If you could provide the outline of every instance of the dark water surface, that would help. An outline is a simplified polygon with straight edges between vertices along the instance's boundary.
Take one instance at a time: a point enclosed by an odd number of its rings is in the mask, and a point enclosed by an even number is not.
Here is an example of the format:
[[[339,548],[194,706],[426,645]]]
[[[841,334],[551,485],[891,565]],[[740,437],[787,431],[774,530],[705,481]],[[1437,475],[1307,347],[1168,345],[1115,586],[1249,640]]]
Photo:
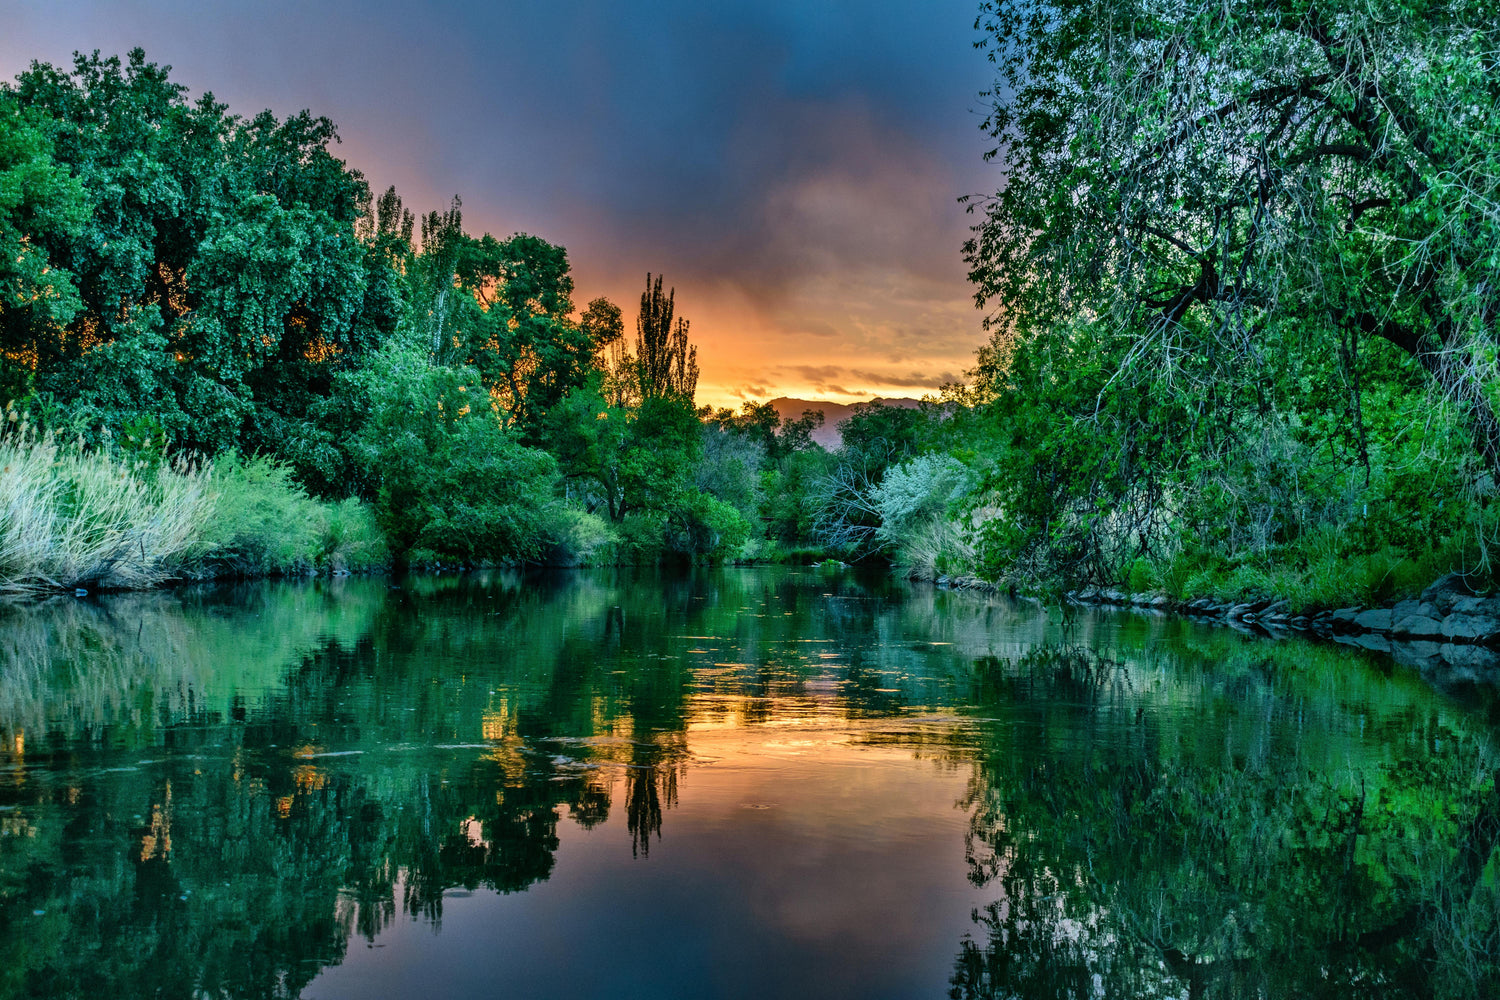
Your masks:
[[[283,583],[0,609],[0,998],[393,997],[1364,997],[1500,995],[1495,710],[1485,695],[1458,701],[1374,656],[1297,640],[1273,641],[1169,619],[1096,612],[1069,619],[1031,605],[816,570],[729,569],[685,575],[609,572]]]

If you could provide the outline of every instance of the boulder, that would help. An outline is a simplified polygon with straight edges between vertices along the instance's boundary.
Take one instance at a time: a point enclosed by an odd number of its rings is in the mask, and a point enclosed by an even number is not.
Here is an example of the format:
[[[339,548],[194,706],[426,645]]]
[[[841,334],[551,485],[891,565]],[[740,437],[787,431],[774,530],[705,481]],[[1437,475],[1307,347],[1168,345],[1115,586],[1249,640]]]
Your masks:
[[[1437,638],[1443,636],[1443,622],[1418,614],[1408,614],[1395,622],[1391,629],[1391,636],[1424,639]],[[1395,608],[1391,616],[1396,617]],[[1416,602],[1404,602],[1414,605]]]
[[[1225,617],[1233,621],[1244,619],[1248,615],[1252,613],[1254,609],[1254,603],[1242,603],[1230,607],[1226,613]]]
[[[1474,596],[1474,591],[1467,581],[1466,577],[1458,573],[1449,573],[1441,577],[1423,591],[1420,597],[1421,601],[1432,603],[1445,615],[1451,611],[1456,600],[1463,597]]]
[[[1351,626],[1357,617],[1363,610],[1359,608],[1353,607],[1335,610],[1326,614],[1326,621],[1335,628]]]
[[[1376,609],[1362,612],[1355,616],[1352,623],[1356,628],[1374,632],[1389,632],[1393,626],[1391,609]]]
[[[1473,596],[1464,596],[1453,599],[1448,613],[1467,614],[1473,614],[1482,611],[1487,603],[1486,599]]]

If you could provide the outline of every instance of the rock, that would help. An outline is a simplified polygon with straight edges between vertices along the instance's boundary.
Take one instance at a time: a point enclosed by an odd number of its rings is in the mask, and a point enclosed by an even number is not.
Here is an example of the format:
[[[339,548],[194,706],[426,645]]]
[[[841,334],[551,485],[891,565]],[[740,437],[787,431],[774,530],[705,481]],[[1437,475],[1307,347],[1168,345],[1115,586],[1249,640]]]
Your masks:
[[[1101,592],[1100,598],[1105,601],[1112,604],[1122,604],[1127,602],[1127,595],[1119,590],[1113,589]]]
[[[1078,595],[1078,600],[1087,603],[1092,603],[1098,601],[1100,595],[1097,587],[1090,586],[1083,589]]]
[[[1448,613],[1471,614],[1482,611],[1486,603],[1485,599],[1472,596],[1465,596],[1454,598]]]
[[[1250,603],[1243,603],[1232,606],[1227,612],[1226,617],[1231,620],[1242,620],[1254,610],[1254,605]]]
[[[1306,629],[1314,622],[1305,615],[1298,615],[1290,619],[1291,626],[1298,629]]]
[[[1474,591],[1469,585],[1465,576],[1457,573],[1450,573],[1441,577],[1423,591],[1420,597],[1420,601],[1433,603],[1442,614],[1448,614],[1453,608],[1455,602],[1462,597],[1474,596]]]
[[[1150,599],[1150,606],[1158,608],[1164,608],[1170,606],[1172,603],[1171,599],[1164,595],[1156,595]]]
[[[1326,620],[1335,627],[1352,625],[1357,616],[1361,613],[1362,609],[1355,607],[1340,609],[1327,613]]]
[[[1128,594],[1128,601],[1132,606],[1141,607],[1148,606],[1150,603],[1151,595],[1144,592]]]
[[[1392,612],[1388,609],[1378,609],[1361,612],[1354,617],[1352,624],[1356,627],[1367,631],[1382,632],[1390,632],[1392,625]]]
[[[1441,633],[1443,637],[1453,642],[1468,643],[1478,642],[1500,631],[1500,620],[1486,615],[1478,614],[1460,614],[1454,613],[1442,620]]]
[[[1421,602],[1414,600],[1405,600],[1397,603],[1391,608],[1392,616],[1393,621],[1398,622],[1405,618],[1418,615]]]
[[[1391,630],[1392,636],[1423,639],[1440,637],[1443,633],[1443,623],[1431,618],[1417,614],[1409,614],[1396,621]],[[1417,607],[1416,602],[1403,602]],[[1391,617],[1396,618],[1395,608]]]
[[[1289,601],[1283,599],[1269,604],[1259,612],[1264,616],[1283,614],[1289,605]]]

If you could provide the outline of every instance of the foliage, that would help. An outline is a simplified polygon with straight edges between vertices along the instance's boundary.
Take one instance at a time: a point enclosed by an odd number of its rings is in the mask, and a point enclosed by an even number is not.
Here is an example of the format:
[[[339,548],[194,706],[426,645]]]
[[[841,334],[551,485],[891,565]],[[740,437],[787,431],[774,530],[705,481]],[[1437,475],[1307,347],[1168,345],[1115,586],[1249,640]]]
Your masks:
[[[662,276],[657,276],[654,285],[648,272],[646,290],[642,295],[638,318],[635,362],[637,387],[643,401],[671,397],[685,399],[691,404],[698,378],[696,348],[688,342],[689,322],[679,316],[674,327],[675,289],[662,296]]]
[[[364,369],[347,377],[370,402],[370,415],[354,445],[376,488],[375,514],[397,558],[446,559],[467,563],[520,560],[540,553],[557,475],[555,462],[548,454],[523,446],[495,412],[476,371],[432,365],[423,349],[394,340],[379,352]]]
[[[1493,193],[1500,188],[1500,144],[1476,125],[1500,98],[1485,62],[1496,41],[1494,22],[1476,4],[1189,4],[1168,10],[1130,0],[984,4],[976,25],[998,73],[986,128],[1007,180],[997,195],[969,204],[980,218],[965,251],[980,303],[1004,303],[987,317],[993,340],[979,354],[973,399],[996,431],[985,439],[985,495],[999,505],[976,539],[986,574],[1046,587],[1073,580],[1123,581],[1140,559],[1175,585],[1194,575],[1173,567],[1179,552],[1196,544],[1247,566],[1238,582],[1211,574],[1199,582],[1228,592],[1256,588],[1248,563],[1312,572],[1296,554],[1302,538],[1335,537],[1336,558],[1390,561],[1389,550],[1418,558],[1433,538],[1477,535],[1481,544],[1443,547],[1470,567],[1488,559],[1486,508],[1496,469],[1494,286],[1484,275],[1500,243]],[[1391,595],[1391,583],[1333,589],[1310,579],[1296,590],[1314,603],[1335,592]]]
[[[327,387],[330,368],[390,330],[391,312],[367,309],[370,260],[352,226],[369,194],[363,180],[327,151],[336,136],[332,123],[304,112],[281,121],[269,113],[242,120],[207,95],[189,104],[182,87],[136,49],[127,60],[77,55],[71,74],[37,63],[5,91],[2,146],[32,149],[31,207],[7,208],[6,229],[21,226],[27,246],[58,275],[55,309],[7,310],[0,319],[7,382],[67,399],[95,433],[149,413],[159,419],[176,446],[210,453],[226,447],[274,451]],[[44,166],[36,158],[49,148],[51,161],[72,183],[49,194]],[[39,211],[37,198],[53,206]]]
[[[204,551],[185,575],[250,577],[272,575],[306,575],[320,570],[353,571],[377,569],[389,565],[389,553],[369,505],[354,499],[333,503],[315,500],[295,481],[291,467],[263,456],[248,458],[230,452],[220,456],[211,467],[210,488],[214,496],[210,516],[200,530]]]
[[[152,586],[169,580],[228,575],[304,574],[316,570],[365,570],[382,568],[388,562],[384,542],[367,506],[353,499],[335,505],[312,500],[293,480],[290,468],[265,458],[243,459],[231,452],[210,465],[155,454],[94,448],[34,428],[14,409],[0,437],[0,526],[0,590],[16,594],[58,589],[132,589]]]
[[[212,518],[213,501],[207,470],[187,463],[133,462],[86,449],[81,442],[66,442],[52,433],[36,431],[12,408],[0,433],[0,520],[0,590],[13,593],[66,588],[125,588],[150,586],[178,576],[205,547],[203,528]]]
[[[924,577],[973,572],[973,553],[958,519],[958,510],[975,490],[973,476],[964,464],[949,454],[927,453],[887,470],[880,484],[871,490],[871,499],[879,512],[880,524],[875,533],[876,539],[891,550],[894,564],[907,575]]]

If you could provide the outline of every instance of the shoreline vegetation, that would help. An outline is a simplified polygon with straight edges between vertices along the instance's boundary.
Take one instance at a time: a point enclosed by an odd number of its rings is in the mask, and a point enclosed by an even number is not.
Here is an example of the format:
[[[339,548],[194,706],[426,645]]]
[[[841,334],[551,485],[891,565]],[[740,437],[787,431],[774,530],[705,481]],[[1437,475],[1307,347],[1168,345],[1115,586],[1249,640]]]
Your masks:
[[[0,441],[0,592],[129,588],[213,577],[463,566],[837,561],[884,564],[913,579],[967,579],[1052,601],[1118,592],[1191,613],[1334,624],[1347,609],[1393,609],[1457,572],[1473,597],[1496,588],[1500,534],[1500,363],[1494,320],[1500,313],[1500,148],[1483,122],[1498,98],[1478,53],[1500,48],[1496,25],[1473,12],[1402,12],[1389,23],[1352,4],[1330,22],[1237,2],[1202,19],[1123,17],[1133,34],[1122,48],[1085,45],[1090,31],[1045,31],[1047,6],[984,6],[975,27],[997,73],[987,131],[1008,184],[992,198],[969,200],[975,234],[963,250],[990,335],[966,378],[909,408],[862,403],[840,425],[837,449],[820,446],[821,412],[784,420],[768,402],[721,410],[697,404],[698,350],[673,288],[649,268],[638,309],[577,297],[567,250],[535,235],[466,232],[460,199],[420,215],[334,155],[335,125],[310,113],[245,117],[186,91],[138,49],[122,59],[79,54],[69,70],[38,64],[0,88],[0,399],[9,399]],[[1145,79],[1143,67],[1171,64],[1180,78]],[[1381,60],[1333,58],[1344,51],[1385,53]],[[1133,12],[1128,0],[1100,0],[1102,10]]]

